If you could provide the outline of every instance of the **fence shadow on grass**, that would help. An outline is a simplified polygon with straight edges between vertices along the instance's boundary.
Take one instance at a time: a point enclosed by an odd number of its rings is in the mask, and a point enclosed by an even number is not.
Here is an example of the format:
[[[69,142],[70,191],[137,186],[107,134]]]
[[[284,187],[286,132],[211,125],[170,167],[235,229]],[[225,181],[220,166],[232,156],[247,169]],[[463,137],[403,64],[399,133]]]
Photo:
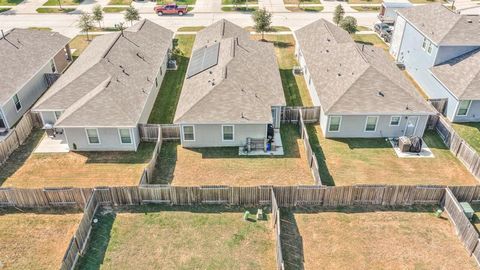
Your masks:
[[[103,263],[105,256],[106,251],[110,241],[112,230],[113,225],[116,218],[116,213],[112,211],[106,212],[101,209],[95,214],[94,219],[98,219],[98,222],[92,224],[92,228],[90,240],[87,248],[83,256],[80,256],[75,268],[76,269],[89,270],[100,269]]]
[[[32,131],[26,142],[14,151],[3,165],[0,165],[0,186],[11,176],[24,165],[27,159],[28,159],[42,139],[44,134],[43,130],[36,129]]]
[[[173,181],[174,175],[177,159],[177,148],[180,144],[180,141],[165,141],[162,143],[162,147],[158,157],[158,161],[157,161],[152,179],[148,182],[151,184],[169,184]]]
[[[285,269],[290,270],[304,270],[304,260],[303,239],[298,229],[298,228],[294,213],[290,210],[286,209],[281,209],[281,234],[282,252],[284,261]]]
[[[326,158],[322,148],[318,139],[318,136],[324,136],[321,134],[317,134],[317,130],[316,130],[314,125],[308,124],[306,126],[307,132],[309,136],[309,141],[313,151],[315,154],[318,163],[320,176],[323,185],[331,186],[335,186],[335,183],[333,177],[330,173],[326,162]]]

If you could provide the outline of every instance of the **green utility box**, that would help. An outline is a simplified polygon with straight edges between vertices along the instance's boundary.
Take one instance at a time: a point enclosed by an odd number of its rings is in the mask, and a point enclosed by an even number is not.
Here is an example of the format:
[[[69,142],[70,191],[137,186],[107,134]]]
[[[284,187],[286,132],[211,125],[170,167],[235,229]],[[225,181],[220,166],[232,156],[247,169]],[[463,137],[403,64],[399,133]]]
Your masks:
[[[472,220],[473,218],[474,213],[475,213],[472,207],[471,206],[468,202],[461,202],[460,204],[463,210],[463,211],[469,220]]]

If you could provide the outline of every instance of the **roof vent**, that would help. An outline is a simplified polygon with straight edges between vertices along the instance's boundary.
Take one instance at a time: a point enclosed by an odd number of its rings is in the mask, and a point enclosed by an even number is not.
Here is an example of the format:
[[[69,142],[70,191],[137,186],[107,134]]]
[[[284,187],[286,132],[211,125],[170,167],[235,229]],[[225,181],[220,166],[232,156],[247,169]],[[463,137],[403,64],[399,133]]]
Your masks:
[[[379,91],[378,91],[377,95],[381,97],[384,97],[385,96],[383,92]]]
[[[337,73],[337,76],[340,76],[338,77],[342,76],[341,73]]]
[[[330,38],[327,38],[327,41],[330,42],[331,41]]]
[[[327,48],[326,52],[328,53],[329,51]]]

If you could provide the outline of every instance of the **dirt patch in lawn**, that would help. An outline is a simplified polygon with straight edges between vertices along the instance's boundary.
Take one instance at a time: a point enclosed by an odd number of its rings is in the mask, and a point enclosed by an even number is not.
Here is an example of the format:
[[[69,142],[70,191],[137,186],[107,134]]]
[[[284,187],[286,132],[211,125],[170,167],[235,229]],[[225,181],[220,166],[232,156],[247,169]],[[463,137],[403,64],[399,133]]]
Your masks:
[[[438,218],[432,214],[436,207],[413,208],[379,211],[375,209],[360,209],[350,208],[335,210],[331,212],[312,211],[300,212],[282,211],[282,218],[283,246],[286,269],[434,269],[477,269],[473,258],[469,258],[468,254],[457,237],[451,223],[446,217]]]
[[[31,213],[9,212],[0,209],[0,261],[4,269],[59,269],[65,252],[74,233],[82,217],[82,213]]]
[[[335,185],[371,184],[427,185],[431,184],[442,185],[474,185],[478,182],[467,170],[459,160],[452,155],[439,136],[433,131],[426,131],[424,139],[435,156],[434,158],[398,158],[390,144],[382,138],[370,139],[324,139],[321,129],[318,125],[307,127],[312,146],[319,162],[321,178],[324,184]]]
[[[4,181],[2,187],[36,188],[49,187],[62,187],[66,186],[81,187],[110,186],[137,185],[145,167],[151,157],[155,145],[152,143],[142,143],[136,152],[74,152],[53,154],[31,154],[34,148],[27,145],[37,143],[42,134],[36,133],[31,141],[11,157],[5,165],[7,169],[0,172],[0,183]]]
[[[97,215],[100,222],[93,225],[92,239],[84,257],[80,259],[77,269],[217,269],[275,269],[274,239],[269,220],[255,221],[244,221],[242,217],[244,209],[234,209],[223,207],[183,207],[151,206],[147,207],[128,208],[128,212],[106,212]]]
[[[246,186],[267,185],[314,185],[311,172],[308,166],[304,149],[295,126],[291,125],[281,125],[281,133],[285,156],[238,156],[239,147],[221,148],[203,148],[191,149],[183,148],[179,143],[167,142],[163,144],[153,180],[154,184],[169,184],[183,186],[214,185]]]

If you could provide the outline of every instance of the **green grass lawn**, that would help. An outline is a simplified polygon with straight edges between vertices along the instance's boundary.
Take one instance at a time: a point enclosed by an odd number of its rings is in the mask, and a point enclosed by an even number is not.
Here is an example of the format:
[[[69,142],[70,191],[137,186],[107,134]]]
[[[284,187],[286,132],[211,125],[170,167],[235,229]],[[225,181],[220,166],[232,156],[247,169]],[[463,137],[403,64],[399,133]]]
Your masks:
[[[249,5],[248,4],[258,4],[258,0],[249,0],[248,3],[245,1],[247,0],[243,0],[240,2],[236,4],[241,4],[241,5],[245,4]],[[235,3],[231,0],[222,0],[222,5],[234,5]]]
[[[196,2],[196,0],[157,0],[157,4],[161,5],[171,3],[177,3],[177,5],[194,5]]]
[[[72,5],[79,5],[84,0],[60,0],[62,5],[63,7],[63,5],[67,6]],[[49,0],[42,6],[59,6],[59,1],[57,0]]]
[[[177,70],[171,70],[167,71],[164,78],[158,95],[148,121],[150,123],[154,123],[163,124],[172,123],[175,114],[176,108],[180,95],[183,86],[183,82],[185,77],[189,59],[195,38],[195,35],[177,35],[174,39],[174,58],[176,59],[178,68]]]
[[[11,10],[11,8],[0,8],[0,13],[5,12]]]
[[[184,26],[186,27],[181,27],[177,29],[177,32],[197,32],[204,29],[206,27],[204,26]]]
[[[130,5],[132,2],[132,0],[110,0],[108,4],[109,5]]]
[[[259,7],[240,7],[242,6],[236,7],[229,7],[225,6],[221,8],[222,11],[227,12],[252,12],[259,9],[257,8]]]
[[[360,12],[378,12],[380,10],[380,6],[352,6],[352,9],[356,10]]]
[[[381,48],[385,50],[388,50],[388,47],[386,43],[379,37],[375,34],[354,34],[352,36],[355,41],[362,44],[371,45]]]
[[[319,4],[321,3],[320,0],[305,0],[300,3],[302,4]],[[284,0],[284,4],[292,4],[297,5],[299,4],[299,0]]]
[[[372,29],[368,27],[364,26],[357,26],[357,31],[372,31]]]
[[[458,159],[450,152],[436,132],[432,131],[426,131],[423,139],[434,154],[435,158],[398,158],[390,144],[382,138],[354,138],[332,139],[324,138],[322,131],[318,125],[308,125],[307,129],[312,147],[320,167],[319,171],[323,183],[329,185],[380,184],[388,184],[411,185],[417,184],[460,185],[473,185],[477,183],[476,179],[472,176]]]
[[[24,1],[22,0],[0,0],[0,6],[13,6],[17,5],[22,2]]]
[[[88,41],[86,35],[78,35],[71,40],[70,43],[69,43],[72,50],[76,50],[72,53],[72,57],[75,59],[79,57],[81,53],[85,50],[90,43],[96,36],[97,35],[93,35],[89,34],[89,39]]]
[[[325,8],[322,6],[299,6],[301,7],[295,6],[287,6],[286,9],[293,12],[320,12]]]
[[[382,0],[348,0],[348,3],[351,4],[380,4],[384,1]]]
[[[271,26],[268,32],[274,32],[272,33],[279,32],[289,32],[292,30],[288,27],[282,26]],[[255,32],[255,28],[252,26],[247,26],[249,27],[245,27],[244,29],[249,32]]]
[[[75,8],[62,8],[64,9],[56,8],[38,8],[36,9],[37,13],[67,13],[75,11]]]
[[[468,122],[470,123],[452,123],[452,125],[456,132],[472,147],[478,152],[480,153],[480,123],[472,122]]]
[[[124,7],[104,7],[103,10],[105,13],[117,13],[125,11],[128,8]]]
[[[102,211],[96,214],[99,222],[93,225],[90,243],[84,256],[80,257],[76,269],[215,269],[275,269],[275,245],[269,220],[270,216],[267,212],[267,220],[261,220],[243,221],[243,211],[248,210],[254,214],[257,209],[251,209],[215,206],[176,207],[155,205],[115,209],[119,211]]]

